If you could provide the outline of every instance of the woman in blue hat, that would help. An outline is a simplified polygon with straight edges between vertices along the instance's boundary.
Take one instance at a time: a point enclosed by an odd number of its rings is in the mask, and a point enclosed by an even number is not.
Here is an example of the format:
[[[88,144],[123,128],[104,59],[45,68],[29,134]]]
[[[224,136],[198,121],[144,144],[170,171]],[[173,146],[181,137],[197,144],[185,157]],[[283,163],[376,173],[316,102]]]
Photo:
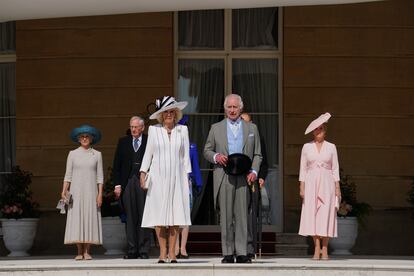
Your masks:
[[[74,260],[88,260],[92,259],[90,252],[90,244],[102,244],[102,232],[100,208],[102,204],[103,178],[102,153],[92,148],[92,146],[100,141],[101,137],[100,131],[93,127],[84,124],[83,126],[73,129],[70,136],[72,141],[80,145],[77,149],[70,151],[67,160],[66,170],[61,197],[63,199],[67,199],[69,192],[72,198],[68,209],[64,244],[77,244],[77,254]]]

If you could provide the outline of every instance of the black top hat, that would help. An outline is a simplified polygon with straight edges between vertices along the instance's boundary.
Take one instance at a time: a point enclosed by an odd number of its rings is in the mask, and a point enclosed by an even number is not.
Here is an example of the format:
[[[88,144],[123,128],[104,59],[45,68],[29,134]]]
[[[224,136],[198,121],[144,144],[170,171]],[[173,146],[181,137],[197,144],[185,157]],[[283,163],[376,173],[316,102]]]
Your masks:
[[[227,164],[224,168],[224,170],[226,174],[235,176],[245,174],[251,170],[252,161],[251,160],[247,155],[239,153],[235,153],[230,155],[229,154]]]

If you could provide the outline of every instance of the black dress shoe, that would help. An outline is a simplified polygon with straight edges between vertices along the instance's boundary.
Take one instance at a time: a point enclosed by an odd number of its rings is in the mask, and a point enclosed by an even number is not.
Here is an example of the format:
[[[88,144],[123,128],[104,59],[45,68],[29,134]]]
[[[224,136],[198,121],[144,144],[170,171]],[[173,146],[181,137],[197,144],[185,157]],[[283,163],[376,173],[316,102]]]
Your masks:
[[[238,257],[237,255],[236,262],[239,263],[251,263],[251,259],[247,256],[245,255],[239,255]]]
[[[140,259],[149,259],[149,255],[146,253],[141,253],[140,255]]]
[[[248,258],[253,259],[255,258],[255,254],[253,253],[248,253],[247,256]]]
[[[138,255],[136,254],[128,254],[123,257],[125,259],[137,259],[138,257]]]
[[[234,256],[232,255],[226,255],[221,261],[221,263],[234,263]]]
[[[187,254],[188,255],[180,254],[180,258],[183,259],[189,259],[189,255]]]

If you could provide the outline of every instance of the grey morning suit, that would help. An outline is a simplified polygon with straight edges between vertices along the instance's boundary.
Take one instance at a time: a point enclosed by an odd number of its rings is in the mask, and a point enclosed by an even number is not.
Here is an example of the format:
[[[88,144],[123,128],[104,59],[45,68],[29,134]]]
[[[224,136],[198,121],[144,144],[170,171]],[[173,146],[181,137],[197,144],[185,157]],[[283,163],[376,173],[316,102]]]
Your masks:
[[[229,155],[227,129],[227,119],[212,125],[204,148],[204,156],[209,162],[214,164],[214,205],[220,209],[221,236],[222,242],[222,251],[223,255],[247,255],[247,226],[249,194],[246,175],[236,176],[230,176],[225,173],[221,165],[215,163],[214,157],[217,152],[225,155]],[[243,146],[242,153],[250,157],[252,161],[252,169],[258,173],[262,159],[259,134],[255,124],[242,121],[243,141]]]

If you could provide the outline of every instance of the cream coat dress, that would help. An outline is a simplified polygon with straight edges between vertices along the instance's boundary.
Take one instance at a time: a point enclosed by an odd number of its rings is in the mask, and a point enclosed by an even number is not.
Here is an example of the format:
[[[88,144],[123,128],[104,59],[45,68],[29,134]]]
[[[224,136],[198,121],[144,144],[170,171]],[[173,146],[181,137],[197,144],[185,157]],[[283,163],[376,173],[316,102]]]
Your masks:
[[[187,126],[181,125],[176,125],[169,136],[166,129],[160,124],[154,126],[150,126],[148,132],[148,140],[140,171],[149,173],[150,183],[147,193],[142,222],[142,227],[152,228],[156,226],[182,226],[191,225],[189,197],[189,184],[188,175],[191,171],[191,165],[189,153],[189,138]]]
[[[98,183],[103,184],[103,174],[102,157],[101,152],[95,150],[91,148],[87,149],[81,147],[69,152],[64,180],[70,183],[69,191],[72,195],[73,201],[72,205],[68,209],[67,218],[64,241],[65,244],[83,243],[102,244],[102,237],[101,214],[96,201],[98,193]]]

